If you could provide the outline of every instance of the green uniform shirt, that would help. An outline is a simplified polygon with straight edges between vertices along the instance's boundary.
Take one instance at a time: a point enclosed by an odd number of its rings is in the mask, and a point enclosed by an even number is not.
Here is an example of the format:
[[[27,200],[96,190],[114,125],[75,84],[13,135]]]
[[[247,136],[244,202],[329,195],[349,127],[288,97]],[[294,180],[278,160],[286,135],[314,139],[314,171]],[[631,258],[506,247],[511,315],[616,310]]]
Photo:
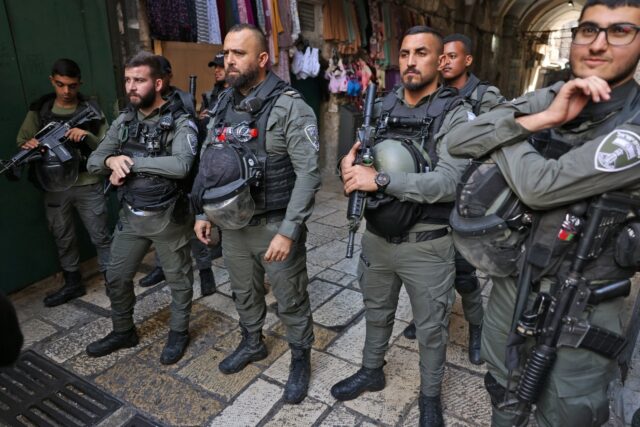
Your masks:
[[[186,177],[193,163],[197,150],[197,127],[186,113],[175,120],[173,129],[169,133],[166,139],[168,145],[167,150],[172,155],[152,157],[135,157],[131,172],[152,174],[174,179],[181,179]],[[108,130],[103,141],[90,157],[88,161],[87,168],[91,174],[110,174],[111,170],[104,163],[107,158],[111,156],[119,155],[120,143],[118,136],[119,129],[124,120],[125,114],[123,112],[113,123]],[[155,109],[146,117],[138,110],[137,115],[139,121],[152,126],[159,121],[161,112],[167,104],[159,109]]]
[[[457,184],[468,164],[467,160],[451,156],[446,148],[444,137],[452,128],[466,122],[474,117],[470,110],[470,105],[466,102],[447,113],[438,132],[435,136],[436,147],[439,159],[437,165],[432,171],[425,173],[389,172],[390,182],[384,192],[402,201],[410,201],[420,203],[450,202],[455,200]],[[411,106],[404,101],[404,88],[400,87],[396,92],[398,99],[408,107],[415,108],[429,101],[431,97],[436,96],[439,90],[421,99],[415,106]],[[421,231],[443,227],[439,225],[418,223],[409,231]],[[381,100],[378,100],[374,111],[378,116],[381,106]]]
[[[26,116],[18,132],[17,139],[17,146],[20,147],[29,140],[34,137],[37,133],[45,124],[40,124],[39,116],[37,111],[29,111]],[[88,133],[83,142],[93,150],[97,148],[98,144],[105,134],[107,127],[106,119],[102,115],[102,122],[97,134]],[[96,183],[100,181],[99,177],[90,175],[87,171],[80,173],[74,186],[81,186]],[[52,112],[57,115],[64,116],[72,116],[75,112],[78,106],[71,108],[64,108],[56,106],[54,102],[52,108]]]
[[[491,153],[491,157],[498,165],[509,185],[525,204],[534,209],[548,209],[567,204],[609,191],[638,186],[638,166],[640,161],[640,126],[629,123],[624,123],[608,134],[595,137],[595,133],[602,122],[586,121],[574,129],[558,128],[566,140],[580,145],[555,160],[546,159],[527,142],[530,132],[515,121],[517,117],[543,111],[550,105],[564,82],[560,82],[552,86],[525,95],[511,102],[500,105],[473,121],[454,128],[446,137],[451,155],[479,158]],[[613,166],[603,163],[603,158],[615,152],[617,146],[621,149]]]

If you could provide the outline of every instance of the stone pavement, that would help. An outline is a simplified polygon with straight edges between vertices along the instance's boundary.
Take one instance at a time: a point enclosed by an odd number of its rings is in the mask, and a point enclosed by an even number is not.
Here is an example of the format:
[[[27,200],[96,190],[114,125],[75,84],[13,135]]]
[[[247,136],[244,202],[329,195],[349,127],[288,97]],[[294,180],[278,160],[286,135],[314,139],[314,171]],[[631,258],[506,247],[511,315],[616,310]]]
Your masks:
[[[271,293],[266,296],[270,305],[265,330],[269,357],[244,369],[241,373],[227,376],[218,371],[217,365],[240,341],[238,318],[231,296],[227,272],[221,258],[213,262],[218,292],[205,298],[201,298],[197,272],[191,323],[191,342],[185,355],[177,364],[166,367],[158,362],[166,338],[170,296],[168,288],[162,284],[152,288],[134,287],[138,299],[135,309],[135,319],[141,339],[139,346],[96,359],[86,357],[84,347],[110,331],[109,305],[102,280],[93,260],[84,264],[83,273],[89,288],[87,295],[63,306],[46,309],[42,304],[43,296],[59,285],[61,278],[53,276],[10,296],[16,306],[25,338],[25,347],[49,358],[122,400],[125,405],[99,425],[120,427],[139,412],[161,425],[254,426],[417,426],[419,380],[417,343],[404,338],[401,333],[412,317],[407,295],[402,291],[386,367],[387,387],[381,392],[367,393],[355,400],[342,403],[332,398],[328,390],[337,381],[355,372],[360,364],[365,329],[362,296],[355,276],[359,249],[357,245],[352,261],[344,258],[347,238],[346,200],[335,177],[325,177],[323,188],[318,194],[315,211],[309,222],[308,251],[309,291],[312,305],[316,340],[312,354],[312,374],[309,396],[300,405],[286,405],[280,399],[287,378],[290,353],[284,338],[284,328],[274,311],[275,301]],[[490,403],[483,386],[484,369],[470,364],[467,359],[467,327],[458,297],[452,313],[443,396],[446,424],[452,426],[490,425]],[[135,281],[153,269],[153,252],[147,255]],[[484,285],[487,296],[490,285]]]

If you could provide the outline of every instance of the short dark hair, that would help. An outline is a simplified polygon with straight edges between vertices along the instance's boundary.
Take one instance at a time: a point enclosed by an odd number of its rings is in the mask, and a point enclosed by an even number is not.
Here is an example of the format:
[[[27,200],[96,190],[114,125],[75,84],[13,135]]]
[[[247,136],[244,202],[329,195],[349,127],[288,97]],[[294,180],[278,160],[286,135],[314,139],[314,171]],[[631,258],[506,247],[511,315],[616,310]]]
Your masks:
[[[468,56],[472,54],[472,42],[470,38],[463,34],[457,33],[445,36],[443,40],[443,45],[452,42],[460,42],[464,45],[465,52]]]
[[[614,9],[627,6],[630,7],[640,7],[640,0],[587,0],[584,5],[580,15],[579,20],[580,21],[582,20],[584,13],[587,9],[594,6],[601,5],[606,7],[610,9]]]
[[[64,58],[60,58],[53,63],[51,71],[51,76],[57,75],[81,79],[81,72],[80,68],[76,62],[70,59]]]
[[[146,51],[140,51],[128,60],[125,64],[125,69],[143,66],[148,66],[150,70],[150,74],[152,78],[157,79],[165,77],[165,72],[163,68],[163,65],[159,59],[159,56]]]
[[[440,32],[431,27],[424,25],[418,25],[409,28],[403,35],[400,41],[400,46],[403,41],[407,36],[426,33],[427,34],[432,34],[439,42],[439,50],[442,54],[443,46],[443,38]]]
[[[228,31],[228,33],[235,32],[239,32],[244,30],[248,30],[253,32],[258,39],[259,45],[261,52],[268,52],[269,51],[268,47],[268,43],[265,35],[263,31],[258,27],[252,24],[244,23],[240,23],[242,24],[237,24],[232,26]]]

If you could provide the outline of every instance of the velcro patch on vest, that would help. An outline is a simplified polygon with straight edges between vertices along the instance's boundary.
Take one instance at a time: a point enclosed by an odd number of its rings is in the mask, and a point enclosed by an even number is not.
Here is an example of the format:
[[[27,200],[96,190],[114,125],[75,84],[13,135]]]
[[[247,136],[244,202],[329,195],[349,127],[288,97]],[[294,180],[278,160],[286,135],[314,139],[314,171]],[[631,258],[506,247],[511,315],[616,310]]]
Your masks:
[[[622,130],[616,129],[607,135],[601,142],[596,151],[594,160],[596,170],[607,172],[616,172],[630,168],[640,163],[640,137],[637,133],[626,130]]]
[[[319,151],[319,139],[318,130],[316,125],[309,125],[305,127],[304,131],[307,138],[312,145],[316,151]]]

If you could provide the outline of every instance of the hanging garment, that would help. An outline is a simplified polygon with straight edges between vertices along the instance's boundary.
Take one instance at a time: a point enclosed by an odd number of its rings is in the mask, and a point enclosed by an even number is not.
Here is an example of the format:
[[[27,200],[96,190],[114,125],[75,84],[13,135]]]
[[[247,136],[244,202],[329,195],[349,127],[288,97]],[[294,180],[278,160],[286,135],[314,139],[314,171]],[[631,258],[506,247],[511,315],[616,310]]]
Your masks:
[[[209,42],[215,44],[222,44],[221,28],[220,19],[218,11],[218,3],[214,0],[207,0],[208,4],[208,13],[209,35]]]
[[[292,20],[290,4],[289,0],[278,0],[278,4],[280,13],[281,22],[283,30],[278,36],[279,50],[287,49],[293,44],[293,40],[291,37]]]
[[[152,38],[159,40],[165,40],[189,42],[197,42],[197,21],[196,10],[194,0],[155,0],[157,1],[147,3],[147,13],[149,20],[150,33]]]
[[[257,19],[258,25],[265,34],[266,32],[266,28],[265,13],[264,6],[262,0],[258,0],[255,2],[256,6],[257,14]]]
[[[279,61],[277,66],[272,69],[273,72],[284,81],[288,83],[292,82],[291,81],[290,74],[290,68],[288,51],[284,49],[281,49],[279,55]]]
[[[238,0],[237,2],[236,0],[236,5],[238,12],[238,18],[240,23],[247,23],[248,21],[247,9],[245,0]]]
[[[291,39],[296,41],[301,32],[298,9],[297,0],[290,0],[290,4],[291,18],[292,19],[291,26]]]
[[[197,41],[200,43],[209,43],[210,40],[209,25],[208,0],[195,0],[196,15],[197,21]]]

